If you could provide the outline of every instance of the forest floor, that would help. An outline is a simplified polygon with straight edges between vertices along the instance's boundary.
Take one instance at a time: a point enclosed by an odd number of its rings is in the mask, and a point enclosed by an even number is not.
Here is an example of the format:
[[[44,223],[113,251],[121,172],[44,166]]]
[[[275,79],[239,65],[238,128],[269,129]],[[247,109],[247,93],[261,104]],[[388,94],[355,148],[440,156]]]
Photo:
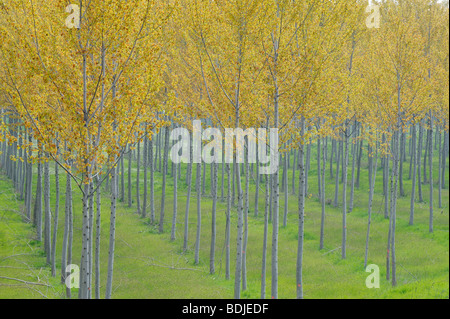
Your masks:
[[[398,285],[394,289],[386,279],[386,252],[389,221],[384,218],[384,205],[382,193],[382,168],[378,170],[373,209],[373,219],[370,238],[369,263],[380,267],[380,289],[367,289],[366,279],[370,274],[364,270],[364,255],[367,225],[368,188],[367,162],[361,171],[361,185],[355,192],[354,210],[348,216],[347,259],[341,260],[342,211],[340,207],[326,206],[325,235],[325,249],[319,250],[321,207],[317,197],[317,171],[312,166],[309,172],[309,198],[306,204],[304,266],[304,296],[309,299],[334,298],[449,298],[449,188],[442,191],[443,208],[439,209],[437,204],[438,190],[434,191],[434,234],[428,232],[429,208],[429,184],[423,187],[424,203],[416,203],[415,226],[409,226],[409,216],[411,181],[407,179],[409,165],[404,165],[405,186],[406,196],[398,199],[396,240]],[[173,179],[168,177],[164,234],[158,234],[158,227],[136,214],[136,205],[127,208],[127,193],[125,189],[125,203],[118,203],[116,233],[113,291],[112,298],[168,299],[172,298],[219,299],[233,297],[237,215],[233,209],[231,220],[231,280],[225,280],[225,221],[226,203],[219,202],[217,213],[216,274],[209,275],[209,262],[212,200],[208,195],[202,198],[202,234],[199,266],[194,264],[194,249],[196,229],[196,193],[192,193],[189,223],[189,250],[183,254],[183,226],[186,201],[186,166],[182,167],[182,179],[178,184],[178,211],[176,241],[170,242],[173,207]],[[61,194],[56,257],[57,275],[54,279],[46,262],[42,243],[35,240],[35,230],[23,217],[23,202],[19,201],[12,184],[5,176],[0,174],[0,298],[65,298],[65,287],[61,282],[61,251],[64,226],[64,194],[65,176],[60,176]],[[283,227],[284,195],[280,195],[279,266],[279,298],[292,298],[296,297],[297,209],[297,195],[289,195],[287,227]],[[262,247],[264,228],[264,196],[265,184],[261,185],[258,217],[253,217],[255,185],[252,180],[250,190],[249,232],[247,255],[247,290],[242,293],[242,298],[260,298]],[[101,244],[101,297],[105,292],[109,238],[110,199],[105,190],[102,197]],[[79,190],[74,188],[74,223],[73,264],[79,263],[81,252],[81,199]],[[160,211],[162,179],[160,173],[155,173],[155,207],[157,221]],[[270,274],[272,224],[269,224],[266,298],[270,298],[271,278]],[[326,199],[334,199],[334,181],[327,170]],[[209,195],[209,171],[208,166],[206,191]],[[54,207],[54,183],[52,178],[52,207]],[[289,171],[289,186],[293,185]],[[446,178],[447,186],[449,181],[447,168]],[[77,296],[77,290],[73,289],[73,296]],[[141,193],[143,180],[141,172]],[[128,181],[125,174],[125,188]],[[137,171],[133,165],[133,175]]]

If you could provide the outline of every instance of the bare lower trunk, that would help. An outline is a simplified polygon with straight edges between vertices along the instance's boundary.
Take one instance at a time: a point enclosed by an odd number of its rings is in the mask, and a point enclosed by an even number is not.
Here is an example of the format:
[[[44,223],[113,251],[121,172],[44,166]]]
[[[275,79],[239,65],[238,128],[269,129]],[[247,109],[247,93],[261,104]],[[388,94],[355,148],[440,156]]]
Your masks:
[[[304,145],[300,145],[300,149],[299,164],[300,167],[299,172],[299,186],[298,209],[298,247],[297,254],[296,277],[296,285],[297,299],[303,299],[303,262],[304,240],[304,223],[305,195],[305,176],[304,153]],[[303,136],[305,127],[304,118],[302,118],[301,122],[301,136]]]
[[[197,167],[196,183],[197,201],[197,228],[196,232],[195,253],[195,265],[199,264],[200,245],[201,233],[201,200],[202,196],[201,191],[201,174],[202,164],[198,162]]]
[[[58,227],[59,211],[60,202],[59,175],[59,167],[57,163],[55,163],[55,209],[54,216],[53,235],[51,248],[51,256],[52,272],[52,276],[55,277],[56,275],[56,253],[57,231]]]
[[[339,171],[342,152],[342,140],[340,140],[339,143],[337,159],[336,166],[335,186],[335,195],[333,205],[335,207],[339,206],[338,205],[339,187]]]
[[[231,204],[232,206],[231,199],[232,188],[231,185],[231,168],[229,164],[226,164],[227,178],[227,184],[228,182],[227,191],[227,200],[226,223],[225,235],[226,255],[226,267],[225,274],[226,280],[230,280],[230,263],[231,259],[230,254],[230,240],[231,218]]]
[[[341,249],[342,255],[342,259],[346,259],[346,253],[347,231],[347,198],[346,200],[347,192],[347,179],[348,159],[349,151],[348,142],[347,129],[344,134],[345,134],[345,143],[344,160],[342,169],[343,175],[343,201],[342,214],[343,218],[342,239],[342,245]]]
[[[106,288],[105,299],[111,299],[112,295],[113,274],[114,264],[115,244],[116,210],[117,185],[117,176],[116,169],[113,169],[111,176],[111,205],[110,228],[109,248],[108,257],[108,262],[107,279]]]
[[[218,172],[218,166],[216,163],[212,163],[213,171],[213,176],[211,176],[211,184],[213,200],[212,214],[211,229],[211,236],[210,259],[210,274],[215,274],[215,257],[216,235],[216,216],[217,206]]]
[[[45,160],[44,167],[44,210],[45,214],[44,219],[45,223],[44,224],[44,244],[46,256],[46,261],[49,266],[51,263],[51,219],[50,196],[50,185],[49,166],[49,162]]]
[[[321,221],[320,240],[319,248],[321,251],[324,247],[325,217],[326,217],[325,212],[326,199],[325,196],[326,196],[325,189],[325,185],[326,157],[326,143],[324,143],[323,150],[323,159],[322,168],[321,172],[319,169],[319,174],[321,174],[321,180],[320,178],[321,188],[321,193],[320,197],[321,205]]]
[[[420,122],[419,127],[419,136],[417,154],[416,153],[417,159],[417,174],[418,174],[417,178],[418,190],[419,202],[423,202],[422,181],[422,173],[421,165],[422,157],[423,137],[423,132],[424,130],[422,125]]]
[[[100,178],[96,177],[97,192],[96,195],[96,232],[95,255],[95,298],[100,300],[100,254],[101,232],[101,193],[100,182]]]
[[[373,170],[372,182],[370,186],[369,197],[368,219],[367,231],[366,240],[365,254],[364,269],[366,269],[368,262],[369,241],[370,237],[370,231],[372,219],[372,208],[374,192],[375,185],[377,172],[378,164],[378,148],[376,148],[376,150],[375,154],[371,154],[370,156],[374,156],[375,162]]]
[[[168,163],[169,141],[170,133],[168,129],[169,128],[165,128],[165,133],[164,154],[164,158],[163,169],[162,176],[163,174],[162,188],[161,209],[160,213],[159,228],[159,233],[163,233],[164,232],[164,228],[165,206],[166,188],[166,184],[168,169]]]
[[[186,252],[188,248],[188,244],[189,222],[189,218],[190,204],[192,189],[192,172],[193,168],[192,161],[193,163],[192,141],[192,134],[190,134],[191,141],[190,146],[191,144],[190,151],[190,162],[188,163],[187,174],[187,179],[186,177],[188,189],[187,190],[187,199],[185,213],[184,235],[183,250],[185,252]]]
[[[412,133],[411,147],[412,145],[412,154],[411,152],[413,164],[411,165],[413,166],[412,173],[412,186],[410,206],[410,214],[409,225],[413,225],[414,223],[415,198],[416,191],[417,177],[417,157],[416,144],[417,146],[416,137],[416,125],[413,125],[411,135]]]
[[[269,206],[269,198],[270,194],[269,190],[268,175],[265,175],[265,182],[266,186],[265,193],[265,203],[264,226],[263,249],[262,261],[262,265],[261,286],[261,299],[265,299],[266,295],[266,272],[267,248],[268,238],[268,234]]]
[[[429,219],[429,232],[433,234],[433,179],[433,143],[432,139],[433,135],[433,116],[431,111],[430,110],[429,120],[430,122],[428,151],[429,153],[429,173],[430,191],[429,210],[430,214]]]
[[[242,263],[243,241],[243,209],[244,211],[243,202],[243,193],[241,185],[241,177],[240,173],[239,164],[235,161],[234,168],[235,166],[236,181],[238,200],[238,213],[237,236],[237,240],[236,263],[235,275],[234,298],[236,299],[240,299],[241,293],[241,285]]]

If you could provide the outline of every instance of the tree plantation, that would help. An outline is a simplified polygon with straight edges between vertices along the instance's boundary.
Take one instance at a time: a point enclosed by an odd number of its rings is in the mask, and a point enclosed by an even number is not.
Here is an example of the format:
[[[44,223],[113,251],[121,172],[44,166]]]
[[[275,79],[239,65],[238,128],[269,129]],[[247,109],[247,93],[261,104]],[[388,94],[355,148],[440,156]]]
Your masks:
[[[449,298],[449,1],[225,0],[73,0],[0,0],[0,298],[67,298],[212,299]]]

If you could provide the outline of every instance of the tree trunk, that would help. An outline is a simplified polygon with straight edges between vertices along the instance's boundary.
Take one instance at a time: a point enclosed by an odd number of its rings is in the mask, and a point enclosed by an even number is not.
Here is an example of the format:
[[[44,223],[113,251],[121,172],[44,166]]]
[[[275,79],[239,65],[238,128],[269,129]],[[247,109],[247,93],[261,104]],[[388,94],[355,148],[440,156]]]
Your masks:
[[[152,135],[150,140],[149,141],[149,152],[150,174],[150,222],[152,225],[155,224],[156,218],[155,206],[154,191],[154,173],[156,165],[155,166],[156,156],[155,157],[154,154],[153,139],[154,135]],[[155,158],[155,161],[152,159]]]
[[[356,159],[356,147],[357,143],[356,134],[353,138],[352,149],[352,163],[351,182],[351,186],[350,197],[348,213],[350,213],[353,211],[354,203],[355,180]],[[354,130],[359,130],[359,126],[355,120],[355,125]]]
[[[89,214],[90,184],[85,184],[83,192],[83,200],[82,223],[82,248],[80,272],[80,278],[79,299],[88,299],[89,295],[89,279],[90,275],[89,270],[89,255],[90,241],[89,234],[90,236],[89,221]],[[89,180],[86,176],[85,178]]]
[[[137,143],[137,166],[136,185],[136,200],[137,214],[140,215],[141,213],[140,194],[140,173],[141,149],[141,144],[139,140]]]
[[[142,209],[141,213],[143,218],[147,217],[148,188],[148,142],[147,133],[145,137],[144,135],[143,144],[144,142],[143,149],[143,171],[144,177],[143,175],[144,182],[144,186],[143,193],[144,191],[143,198],[143,202]]]
[[[201,200],[202,196],[201,191],[201,186],[202,182],[201,179],[202,163],[198,163],[197,166],[196,184],[197,200],[197,229],[196,233],[195,252],[195,264],[198,265],[199,263],[200,246],[201,234]]]
[[[421,204],[423,201],[422,183],[422,178],[421,174],[422,171],[421,166],[422,156],[423,138],[423,134],[424,130],[421,122],[419,125],[419,137],[417,155],[417,172],[418,176],[417,177],[419,201]]]
[[[287,154],[285,154],[284,159],[285,162],[283,174],[284,176],[284,210],[283,223],[283,227],[285,228],[287,227],[288,207],[288,194],[289,196],[288,189],[288,158]]]
[[[34,210],[34,223],[33,223],[36,227],[37,241],[41,241],[42,239],[42,165],[41,160],[42,154],[39,150],[38,157],[37,174],[37,178],[36,195]]]
[[[231,177],[231,169],[230,164],[226,163],[227,181],[227,200],[226,223],[225,235],[226,255],[226,265],[225,274],[226,280],[230,280],[230,271],[231,273],[230,266],[231,259],[230,254],[230,243],[231,215],[231,204],[232,206],[231,199],[232,194]]]
[[[254,216],[257,217],[258,217],[259,213],[259,196],[260,180],[259,161],[259,156],[256,156],[256,172],[255,181],[256,185],[255,192],[255,201]],[[257,144],[256,153],[257,155],[258,153],[258,146]]]
[[[367,268],[368,260],[369,242],[370,238],[370,231],[372,219],[372,208],[374,192],[378,165],[378,147],[376,147],[376,150],[374,155],[375,159],[375,162],[373,170],[372,182],[370,186],[369,195],[368,221],[367,230],[366,241],[365,254],[364,269],[366,269]],[[373,157],[373,154],[368,155]]]
[[[263,249],[262,260],[262,264],[261,287],[261,299],[265,299],[266,295],[266,279],[267,253],[268,235],[269,205],[269,198],[270,194],[269,189],[268,175],[265,175],[265,203],[264,226]]]
[[[112,295],[113,272],[114,266],[115,243],[116,211],[117,184],[117,178],[116,169],[112,169],[111,178],[111,205],[110,228],[109,248],[108,257],[109,255],[108,262],[107,279],[106,288],[105,299],[111,299]],[[130,152],[130,156],[129,160],[131,161],[131,149]]]
[[[169,143],[170,133],[168,129],[169,128],[165,128],[165,133],[164,154],[164,158],[163,169],[162,176],[163,174],[162,190],[161,207],[159,225],[159,233],[163,233],[164,229],[164,224],[165,206],[166,188],[166,184],[168,169],[168,161]]]
[[[45,159],[44,168],[44,209],[45,213],[44,220],[45,221],[44,226],[44,244],[46,256],[46,261],[48,265],[51,265],[51,218],[50,195],[50,183],[49,166],[49,162]]]
[[[363,149],[364,144],[364,140],[362,138],[359,144],[358,156],[357,167],[357,174],[356,178],[355,187],[359,189],[360,185],[360,179],[361,165],[363,152],[364,148]]]
[[[248,161],[248,143],[247,148],[245,159],[245,192],[244,215],[244,234],[242,254],[242,291],[247,290],[247,271],[246,264],[247,266],[246,259],[247,254],[248,236],[248,223],[249,201],[249,182],[250,178],[249,173],[249,169],[250,169]]]
[[[242,260],[243,246],[243,212],[244,208],[243,201],[243,193],[241,185],[241,177],[240,173],[239,164],[236,160],[235,162],[236,186],[237,190],[238,200],[238,213],[237,236],[237,240],[236,263],[235,275],[234,298],[236,299],[240,299],[241,293],[241,284],[242,264],[243,258]]]
[[[100,178],[96,177],[97,192],[96,195],[96,233],[95,256],[95,298],[100,300],[100,254],[101,232],[101,197]]]
[[[336,207],[338,206],[339,186],[339,174],[340,164],[341,160],[340,160],[342,153],[342,140],[340,140],[339,143],[337,159],[336,166],[335,186],[335,194],[333,206]]]
[[[217,206],[218,174],[218,163],[212,163],[213,171],[213,176],[211,176],[211,185],[213,205],[212,210],[211,233],[211,237],[210,258],[210,274],[215,274],[215,257],[216,235],[216,214]],[[216,150],[213,151],[216,152]]]
[[[413,168],[412,173],[412,185],[410,211],[410,216],[409,225],[413,226],[414,222],[415,198],[416,191],[417,177],[417,161],[418,163],[417,157],[416,144],[417,146],[416,135],[416,126],[415,123],[412,127],[412,133],[411,131],[412,137],[411,139]]]
[[[190,133],[190,160],[188,164],[187,173],[187,188],[188,186],[187,193],[187,199],[185,213],[184,234],[183,251],[186,252],[188,248],[188,244],[189,222],[189,218],[190,204],[192,189],[192,176],[193,164],[192,166],[193,160],[192,138],[192,133]]]
[[[32,154],[32,150],[31,145],[28,149],[26,165],[27,169],[26,191],[26,215],[29,222],[31,222],[32,200],[32,187],[33,169],[32,158],[31,160]],[[32,137],[30,132],[29,135],[29,143],[32,143]]]
[[[304,240],[304,213],[306,196],[305,189],[305,175],[304,152],[304,145],[300,145],[299,155],[299,186],[298,209],[298,248],[297,253],[296,276],[296,285],[297,299],[303,299],[303,262]],[[301,136],[304,136],[305,126],[305,120],[302,116],[301,123]],[[339,176],[338,174],[335,176]]]
[[[70,215],[70,207],[71,203],[70,199],[71,195],[71,178],[69,174],[67,174],[66,181],[65,204],[65,218],[63,238],[62,246],[61,265],[61,283],[64,284],[66,279],[66,268],[68,264],[68,241],[69,237]]]
[[[405,192],[403,182],[403,163],[404,163],[403,159],[406,158],[405,145],[406,143],[405,138],[406,140],[405,133],[403,132],[401,132],[400,147],[400,160],[399,177],[400,195],[401,197],[405,197]]]
[[[430,123],[429,136],[429,173],[430,191],[429,210],[430,214],[429,219],[429,232],[433,234],[433,179],[433,170],[432,172],[433,166],[433,118],[432,111],[430,111],[429,118]]]
[[[120,202],[124,203],[125,201],[125,179],[124,172],[125,174],[124,167],[124,155],[121,155],[120,162],[120,166],[121,172],[120,176],[121,180],[120,195]]]
[[[343,201],[342,214],[343,218],[342,241],[342,246],[341,250],[342,254],[342,259],[346,259],[346,253],[347,231],[347,182],[348,158],[349,154],[348,139],[348,129],[346,129],[344,135],[345,133],[345,145],[344,160],[342,169],[343,173]]]
[[[56,249],[57,235],[58,223],[59,215],[60,197],[59,174],[59,166],[56,162],[55,165],[55,212],[54,216],[53,235],[51,249],[51,256],[52,272],[52,276],[55,277],[56,275]]]
[[[442,164],[442,135],[440,129],[440,127],[437,127],[436,134],[436,135],[440,135],[438,137],[438,150],[439,154],[438,173],[438,187],[439,205],[439,209],[442,209],[442,178],[441,174]]]
[[[177,214],[177,210],[178,210],[177,206],[178,198],[178,174],[179,164],[174,163],[174,170],[173,174],[174,184],[174,189],[173,210],[172,226],[171,233],[171,241],[175,241],[176,237]]]
[[[128,152],[128,207],[131,208],[132,206],[132,153],[131,146],[129,146]]]
[[[320,250],[324,249],[324,245],[325,219],[325,210],[326,200],[325,195],[326,197],[325,188],[325,183],[326,159],[326,151],[327,147],[325,142],[323,146],[323,160],[321,173],[319,170],[319,174],[321,174],[321,181],[320,181],[322,186],[321,189],[321,193],[319,197],[319,198],[321,202],[321,224],[320,237],[320,241],[319,250]]]

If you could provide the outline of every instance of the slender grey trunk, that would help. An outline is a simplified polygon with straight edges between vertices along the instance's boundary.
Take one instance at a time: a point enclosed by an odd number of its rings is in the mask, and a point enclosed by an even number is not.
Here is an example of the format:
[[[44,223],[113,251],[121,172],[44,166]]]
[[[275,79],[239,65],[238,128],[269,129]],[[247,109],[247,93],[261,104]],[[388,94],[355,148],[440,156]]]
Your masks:
[[[299,186],[298,209],[298,247],[297,254],[296,277],[296,285],[297,299],[303,299],[303,263],[304,241],[304,213],[306,196],[305,189],[305,176],[304,153],[304,145],[300,145],[299,155]],[[305,120],[302,116],[301,123],[301,136],[305,135],[304,134],[305,128]]]
[[[322,169],[318,171],[320,172],[317,174],[321,175],[321,179],[320,182],[322,186],[321,187],[320,202],[321,200],[321,220],[320,241],[319,250],[322,250],[324,247],[324,243],[325,221],[325,216],[326,218],[325,211],[326,200],[325,195],[326,197],[325,189],[325,185],[326,159],[326,150],[327,148],[326,141],[323,146],[323,150],[322,154],[323,158]]]
[[[154,158],[154,154],[153,139],[154,135],[152,135],[150,140],[149,141],[149,153],[150,173],[150,222],[152,225],[155,223],[156,217],[155,209],[154,190],[154,173],[156,165],[153,163],[155,163],[153,159]]]
[[[143,193],[144,191],[143,198],[143,202],[142,209],[141,213],[143,218],[147,217],[148,194],[148,140],[147,135],[146,135],[143,140],[144,145],[143,146],[143,171],[144,177],[143,175],[144,182],[144,186]]]
[[[112,295],[113,274],[114,264],[115,245],[116,217],[116,208],[117,186],[117,176],[116,169],[112,169],[111,178],[111,205],[110,228],[108,262],[107,279],[106,288],[105,299],[111,299]],[[131,155],[129,160],[131,161]],[[131,151],[130,149],[130,155]]]
[[[446,164],[446,160],[448,152],[448,142],[449,144],[448,136],[448,132],[445,131],[446,124],[445,120],[444,122],[443,129],[444,127],[443,134],[444,139],[443,143],[442,156],[442,160],[441,169],[442,167],[441,176],[441,187],[442,189],[446,189],[445,176]]]
[[[213,201],[212,213],[211,228],[211,236],[210,259],[210,274],[215,274],[215,257],[216,235],[216,216],[217,206],[218,174],[218,163],[212,163],[213,171],[213,175],[211,180],[211,184]]]
[[[120,159],[120,164],[121,172],[120,176],[121,180],[120,195],[120,202],[122,202],[122,204],[125,200],[125,178],[124,173],[125,175],[124,164],[124,155],[122,155]],[[108,189],[108,186],[107,187]]]
[[[80,278],[79,299],[88,299],[89,295],[88,291],[89,287],[89,279],[90,275],[89,270],[89,254],[90,242],[89,215],[89,211],[90,185],[88,184],[84,186],[83,195],[83,200],[82,223],[82,252],[81,257]]]
[[[225,274],[226,280],[230,280],[230,263],[231,259],[230,254],[230,243],[231,215],[231,204],[232,206],[231,199],[232,188],[231,183],[231,168],[229,164],[227,162],[226,166],[227,178],[227,200],[226,223],[225,235],[226,255],[226,267]]]
[[[385,215],[385,219],[388,219],[390,214],[389,207],[390,196],[389,191],[389,184],[388,179],[389,181],[390,159],[390,154],[387,154],[385,158],[384,176],[385,178],[384,193],[385,199],[384,197],[385,210],[384,208]]]
[[[100,254],[101,232],[101,193],[100,182],[100,178],[97,176],[95,181],[97,186],[96,201],[96,233],[95,256],[95,298],[100,300]]]
[[[430,191],[429,210],[430,214],[429,221],[429,232],[433,234],[433,179],[433,137],[432,139],[433,133],[433,118],[432,111],[430,111],[429,118],[430,123],[429,136],[429,173]]]
[[[359,124],[355,121],[354,128],[353,128],[356,132],[356,133],[353,138],[354,143],[352,143],[352,164],[351,183],[351,187],[350,196],[349,207],[348,211],[350,214],[353,210],[354,202],[355,181],[356,158],[356,149],[357,135],[359,135]]]
[[[62,246],[61,267],[61,283],[65,284],[66,276],[66,268],[68,264],[68,251],[69,231],[70,223],[71,189],[71,178],[69,174],[67,174],[66,180],[65,203],[65,218],[63,238]]]
[[[417,175],[418,181],[417,179],[418,186],[418,190],[419,202],[423,202],[422,182],[421,169],[422,154],[423,140],[423,134],[424,130],[421,122],[419,125],[419,138],[418,142],[417,159],[417,171],[418,177]]]
[[[376,179],[378,164],[378,148],[376,145],[376,150],[374,155],[375,159],[373,171],[372,182],[370,186],[369,197],[368,219],[367,231],[366,240],[365,254],[364,269],[366,269],[367,268],[368,260],[369,242],[370,236],[370,231],[372,219],[372,207],[373,203],[374,191]],[[373,157],[373,154],[369,155]]]
[[[438,150],[439,154],[438,173],[438,191],[439,205],[439,209],[442,209],[442,177],[441,173],[442,167],[442,134],[440,130],[440,127],[437,127],[437,130],[436,135],[440,135],[438,137]]]
[[[190,133],[190,160],[188,164],[187,173],[187,179],[186,177],[188,189],[187,190],[187,199],[185,212],[184,233],[183,251],[186,252],[188,248],[188,244],[189,222],[189,218],[190,204],[192,189],[192,182],[193,158],[192,137],[192,133]]]
[[[164,158],[163,169],[162,176],[163,174],[162,190],[161,209],[160,213],[159,228],[159,233],[163,233],[164,229],[164,222],[165,208],[166,186],[166,182],[168,170],[168,161],[169,143],[170,133],[168,129],[169,128],[165,128],[165,133],[164,154]]]
[[[296,164],[297,157],[296,152],[297,152],[294,148],[293,163],[292,178],[291,195],[296,195],[296,190],[295,192],[296,187],[295,186],[296,178],[295,174],[297,169],[297,162]]]
[[[242,291],[247,290],[247,271],[246,264],[247,266],[246,258],[247,254],[248,238],[248,223],[249,201],[249,181],[250,179],[249,174],[248,151],[248,145],[247,147],[247,153],[245,157],[245,193],[244,216],[244,235],[242,255]]]
[[[56,249],[57,235],[58,223],[59,215],[60,197],[59,174],[59,166],[56,162],[55,165],[55,212],[54,216],[53,235],[51,248],[51,256],[52,272],[52,276],[55,277],[56,275]]]
[[[339,187],[339,178],[340,160],[342,152],[342,140],[340,140],[339,143],[337,159],[336,166],[335,188],[335,195],[333,205],[335,207],[339,206],[338,205]]]
[[[284,176],[284,207],[283,226],[284,228],[287,227],[288,207],[288,194],[289,196],[288,189],[288,157],[286,153],[283,160],[285,161],[283,174]]]
[[[45,217],[44,222],[45,220],[44,227],[44,244],[46,256],[46,261],[48,265],[51,265],[51,218],[50,195],[50,183],[49,166],[49,162],[46,160],[44,164],[44,205]]]
[[[259,160],[259,156],[256,156],[256,172],[255,181],[256,185],[255,194],[255,201],[254,216],[257,217],[258,217],[259,213],[259,197],[260,179]],[[257,143],[256,154],[258,154],[258,145]]]
[[[132,165],[132,153],[131,146],[129,146],[128,151],[129,152],[128,155],[128,207],[131,208],[132,206]]]
[[[137,166],[136,185],[136,198],[137,214],[140,215],[141,213],[140,193],[140,171],[141,151],[141,144],[139,140],[137,143]]]
[[[196,232],[195,253],[195,265],[199,264],[200,245],[201,235],[201,200],[202,196],[201,191],[201,183],[202,183],[201,179],[202,163],[197,163],[196,181],[197,203],[197,228]]]
[[[237,240],[236,263],[235,277],[234,296],[235,299],[240,299],[241,293],[241,284],[242,264],[243,242],[243,211],[244,207],[243,202],[243,191],[241,185],[241,179],[239,165],[235,160],[235,167],[236,181],[238,200],[238,213],[237,236]]]
[[[363,151],[364,140],[362,138],[359,144],[358,152],[357,159],[358,157],[357,166],[357,174],[356,178],[355,187],[359,189],[360,185],[360,178],[361,166]]]
[[[37,174],[37,178],[36,195],[34,210],[34,225],[36,226],[37,240],[40,241],[42,240],[42,165],[41,160],[42,154],[39,150],[38,157]]]
[[[264,226],[263,249],[262,261],[262,265],[261,286],[261,299],[265,299],[266,295],[266,277],[267,255],[268,234],[269,206],[269,198],[270,194],[269,190],[268,175],[265,175],[265,203]]]
[[[334,177],[333,170],[334,156],[335,152],[337,155],[336,148],[336,140],[332,138],[331,154],[330,157],[330,178],[333,179]]]
[[[33,170],[33,166],[31,158],[32,156],[32,150],[31,145],[28,149],[27,155],[27,159],[29,159],[25,162],[26,164],[27,170],[26,191],[26,214],[28,221],[31,221],[32,201],[32,186]],[[29,141],[29,143],[32,143],[32,139],[31,132],[30,132],[28,137]]]
[[[417,164],[418,164],[416,147],[417,143],[416,138],[416,127],[415,123],[412,127],[412,133],[411,131],[412,137],[411,141],[412,151],[412,155],[411,157],[413,162],[412,179],[411,203],[410,208],[410,216],[409,225],[413,226],[414,222],[415,198],[416,191],[417,177]]]
[[[406,156],[405,148],[406,140],[405,133],[401,132],[400,147],[400,160],[399,179],[400,195],[401,197],[405,197],[405,192],[403,182],[403,162],[404,164],[403,158],[407,157]]]
[[[178,174],[179,164],[174,163],[174,170],[173,174],[174,182],[174,189],[173,210],[172,226],[171,233],[171,241],[175,241],[176,237],[177,214],[178,206],[177,208],[178,196]]]
[[[347,198],[346,200],[347,192],[347,175],[349,150],[348,143],[348,134],[347,129],[346,127],[345,134],[345,145],[344,160],[342,169],[343,173],[343,203],[342,212],[343,218],[342,241],[342,250],[341,248],[342,255],[342,259],[346,259],[346,253],[347,231]]]

